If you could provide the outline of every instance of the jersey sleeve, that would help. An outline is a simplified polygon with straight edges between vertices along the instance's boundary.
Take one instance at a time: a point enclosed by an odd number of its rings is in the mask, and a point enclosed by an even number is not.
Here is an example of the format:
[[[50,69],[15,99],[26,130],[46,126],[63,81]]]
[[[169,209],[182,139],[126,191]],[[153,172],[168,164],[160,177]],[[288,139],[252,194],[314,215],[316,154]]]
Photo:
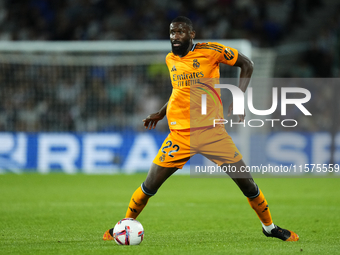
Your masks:
[[[214,57],[218,63],[223,63],[232,66],[235,64],[238,58],[238,51],[237,49],[222,45],[223,44],[215,43],[209,43],[222,50],[218,51],[215,51]]]

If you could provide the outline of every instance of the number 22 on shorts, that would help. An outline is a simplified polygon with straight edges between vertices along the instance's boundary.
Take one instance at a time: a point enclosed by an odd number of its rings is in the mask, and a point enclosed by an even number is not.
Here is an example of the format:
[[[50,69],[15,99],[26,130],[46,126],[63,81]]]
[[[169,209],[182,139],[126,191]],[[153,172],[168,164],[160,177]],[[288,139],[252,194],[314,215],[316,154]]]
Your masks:
[[[165,149],[169,148],[173,148],[173,150],[170,150],[168,153],[169,156],[173,158],[175,156],[171,154],[174,153],[178,151],[179,151],[180,147],[176,144],[172,145],[172,141],[170,140],[169,140],[165,143],[167,144],[163,147],[162,148],[162,152],[165,153],[166,153]]]

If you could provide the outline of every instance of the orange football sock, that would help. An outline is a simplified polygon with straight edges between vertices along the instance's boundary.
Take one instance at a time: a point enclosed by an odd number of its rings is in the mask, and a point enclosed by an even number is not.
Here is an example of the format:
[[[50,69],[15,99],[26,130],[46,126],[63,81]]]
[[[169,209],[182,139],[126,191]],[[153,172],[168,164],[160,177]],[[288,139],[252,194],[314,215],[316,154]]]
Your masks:
[[[254,198],[247,198],[250,205],[255,211],[257,214],[262,223],[266,226],[268,226],[272,224],[273,223],[268,205],[268,204],[261,190],[259,190],[260,192],[258,196]]]
[[[132,218],[136,219],[138,215],[139,215],[146,205],[148,201],[151,196],[146,195],[142,190],[140,186],[133,194],[130,201],[126,214],[125,218]]]

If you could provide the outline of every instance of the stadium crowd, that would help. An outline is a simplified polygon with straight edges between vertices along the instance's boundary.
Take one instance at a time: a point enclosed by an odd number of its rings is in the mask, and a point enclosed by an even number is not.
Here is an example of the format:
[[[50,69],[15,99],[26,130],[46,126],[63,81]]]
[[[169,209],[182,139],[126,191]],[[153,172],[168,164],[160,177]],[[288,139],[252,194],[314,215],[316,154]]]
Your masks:
[[[269,47],[277,45],[289,32],[295,24],[303,22],[300,17],[302,12],[311,12],[322,5],[322,1],[274,0],[222,0],[206,1],[202,0],[192,1],[167,0],[161,1],[154,0],[142,1],[130,0],[124,1],[100,0],[0,0],[0,40],[131,40],[168,39],[168,24],[177,15],[186,15],[192,19],[195,27],[199,27],[197,38],[221,39],[248,38],[254,46]],[[26,131],[30,132],[45,131],[74,131],[78,132],[124,130],[131,128],[142,128],[141,121],[145,116],[159,108],[167,101],[171,90],[167,72],[155,77],[151,75],[141,76],[128,74],[132,72],[148,74],[149,70],[136,70],[136,68],[149,68],[124,66],[119,69],[103,67],[76,67],[70,72],[67,66],[53,66],[0,64],[0,131]],[[311,48],[302,55],[300,62],[284,77],[340,77],[339,62],[340,9],[316,35]],[[315,86],[313,90],[319,103],[313,106],[313,115],[319,116],[321,125],[302,120],[301,131],[329,130],[332,119],[323,103],[332,99],[332,92]],[[160,126],[161,130],[167,128],[164,121]]]
[[[136,67],[126,66],[117,68],[113,67],[83,66],[72,67],[71,73],[68,66],[51,66],[7,64],[1,64],[0,87],[0,131],[26,131],[30,132],[45,131],[53,132],[66,131],[75,131],[79,132],[92,131],[122,131],[131,128],[142,128],[142,120],[146,114],[154,111],[166,102],[171,92],[170,86],[160,86],[168,83],[168,75],[153,76],[147,66],[137,66],[147,70],[136,70]],[[131,75],[132,72],[139,75]]]
[[[158,39],[168,39],[168,30],[169,22],[178,15],[184,15],[190,18],[198,29],[197,38],[205,38],[214,39],[249,38],[255,46],[271,46],[277,44],[282,37],[290,32],[293,26],[300,22],[304,12],[311,12],[321,6],[322,0],[310,0],[306,1],[290,0],[216,0],[209,1],[201,0],[148,0],[144,1],[132,0],[121,1],[115,0],[0,0],[0,40],[135,40]]]

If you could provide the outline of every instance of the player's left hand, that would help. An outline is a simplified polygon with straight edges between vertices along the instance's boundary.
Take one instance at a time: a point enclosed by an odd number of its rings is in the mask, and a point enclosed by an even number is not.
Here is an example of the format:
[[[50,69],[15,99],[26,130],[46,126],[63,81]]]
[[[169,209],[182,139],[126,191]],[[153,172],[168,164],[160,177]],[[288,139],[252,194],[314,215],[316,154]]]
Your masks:
[[[150,115],[145,118],[147,119],[143,119],[144,125],[144,126],[147,130],[148,127],[150,131],[153,127],[154,130],[156,126],[158,122],[158,121],[162,120],[164,117],[164,115],[162,113],[158,112],[156,113],[150,114]]]
[[[229,106],[228,111],[228,115],[227,115],[228,117],[232,115],[233,107],[233,101]],[[239,117],[239,122],[244,122],[245,118],[245,114],[246,115],[244,111],[244,115],[238,115]]]

